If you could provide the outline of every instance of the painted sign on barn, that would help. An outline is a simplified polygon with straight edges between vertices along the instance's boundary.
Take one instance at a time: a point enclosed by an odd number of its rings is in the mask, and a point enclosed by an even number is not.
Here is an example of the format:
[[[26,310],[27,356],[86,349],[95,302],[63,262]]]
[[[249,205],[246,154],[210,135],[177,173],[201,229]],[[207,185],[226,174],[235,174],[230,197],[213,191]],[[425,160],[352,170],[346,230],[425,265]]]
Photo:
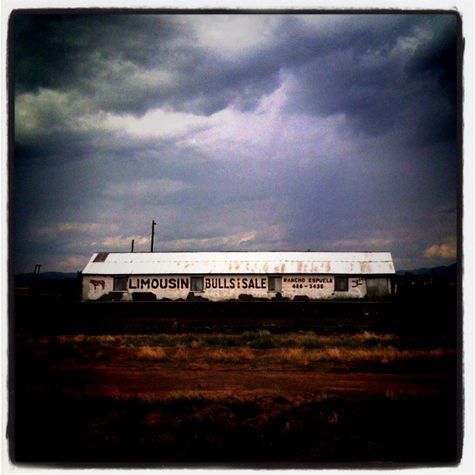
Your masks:
[[[148,293],[153,295],[155,300],[166,299],[188,299],[190,292],[204,299],[215,300],[222,300],[237,299],[243,295],[259,298],[273,298],[278,292],[282,297],[291,299],[304,295],[311,299],[333,298],[344,296],[352,298],[363,298],[366,292],[366,286],[365,279],[358,277],[348,278],[321,276],[270,276],[254,276],[250,275],[240,276],[227,275],[223,276],[163,276],[159,277],[148,275],[146,276],[120,277],[106,277],[102,278],[83,276],[83,294],[86,300],[108,299],[108,294],[113,293],[115,300],[133,300],[136,293]],[[339,289],[335,287],[336,279],[343,280]],[[118,293],[122,293],[120,299]]]

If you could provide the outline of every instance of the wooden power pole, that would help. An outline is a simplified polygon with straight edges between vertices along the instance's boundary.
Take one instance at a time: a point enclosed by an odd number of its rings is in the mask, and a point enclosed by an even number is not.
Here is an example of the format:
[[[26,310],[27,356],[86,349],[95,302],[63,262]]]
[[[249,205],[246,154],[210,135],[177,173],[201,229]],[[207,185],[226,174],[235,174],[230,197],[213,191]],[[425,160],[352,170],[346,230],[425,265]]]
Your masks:
[[[151,251],[153,254],[154,250],[154,241],[155,229],[156,223],[153,219],[152,221],[152,225],[151,240]]]

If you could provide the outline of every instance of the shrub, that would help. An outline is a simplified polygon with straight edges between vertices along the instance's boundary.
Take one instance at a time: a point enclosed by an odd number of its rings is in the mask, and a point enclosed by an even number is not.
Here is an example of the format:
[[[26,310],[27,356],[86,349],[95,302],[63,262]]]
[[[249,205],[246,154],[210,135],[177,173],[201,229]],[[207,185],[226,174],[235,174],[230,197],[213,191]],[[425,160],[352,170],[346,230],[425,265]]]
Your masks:
[[[195,340],[191,341],[190,345],[192,349],[200,348],[202,345],[202,340],[200,339]]]
[[[164,348],[160,347],[150,347],[146,346],[148,347],[139,347],[138,352],[138,354],[139,358],[153,360],[162,360],[166,357],[166,352]]]
[[[210,351],[208,355],[209,357],[210,358],[217,361],[223,361],[227,359],[229,359],[226,350],[219,348],[220,349],[212,350]]]
[[[266,349],[279,347],[278,342],[274,336],[270,332],[266,330],[262,330],[257,333],[255,338],[249,342],[249,346],[252,348]]]
[[[309,358],[308,355],[303,348],[287,348],[281,350],[280,357],[283,361],[290,362],[299,365],[308,366],[309,362]]]
[[[328,348],[326,352],[330,359],[335,360],[340,360],[342,355],[342,350],[341,352],[340,348]]]
[[[318,338],[314,331],[310,331],[305,334],[303,339],[302,346],[305,348],[309,349],[320,348],[323,346],[321,340],[321,338]]]
[[[175,359],[180,360],[185,360],[187,359],[189,355],[189,351],[185,346],[181,344],[177,344],[176,347],[176,351],[174,357]]]
[[[383,344],[387,345],[389,343],[394,342],[398,339],[394,335],[390,334],[378,334],[371,332],[365,331],[354,335],[353,339],[360,344],[362,343],[368,346],[374,346]]]
[[[220,348],[219,349],[211,350],[207,353],[207,357],[212,360],[224,362],[231,362],[238,363],[244,361],[248,361],[254,358],[254,354],[250,348],[243,348],[227,350]]]

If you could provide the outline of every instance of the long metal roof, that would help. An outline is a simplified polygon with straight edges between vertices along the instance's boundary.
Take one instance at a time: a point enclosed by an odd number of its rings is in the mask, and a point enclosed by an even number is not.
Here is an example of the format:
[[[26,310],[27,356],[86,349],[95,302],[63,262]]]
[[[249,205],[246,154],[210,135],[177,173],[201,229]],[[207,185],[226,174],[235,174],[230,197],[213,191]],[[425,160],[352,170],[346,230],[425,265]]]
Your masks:
[[[179,252],[95,253],[83,270],[83,274],[90,275],[201,275],[211,274],[347,274],[351,275],[382,274],[395,274],[391,252],[273,252]]]

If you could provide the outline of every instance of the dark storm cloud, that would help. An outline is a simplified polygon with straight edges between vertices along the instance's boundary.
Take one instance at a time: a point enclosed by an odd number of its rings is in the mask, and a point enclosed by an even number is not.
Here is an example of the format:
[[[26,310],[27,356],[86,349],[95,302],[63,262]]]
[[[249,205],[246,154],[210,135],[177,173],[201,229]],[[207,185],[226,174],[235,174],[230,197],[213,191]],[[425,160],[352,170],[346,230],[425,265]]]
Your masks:
[[[436,86],[444,88],[454,73],[455,35],[454,25],[435,26],[442,31],[418,47],[413,58],[390,55],[400,38],[413,38],[420,26],[435,20],[419,15],[387,15],[342,17],[335,15],[325,16],[321,23],[330,25],[320,33],[299,28],[299,16],[282,16],[275,42],[251,52],[241,59],[227,61],[200,48],[190,31],[173,17],[161,17],[108,15],[54,16],[17,16],[16,55],[17,91],[36,90],[41,86],[65,90],[77,88],[94,98],[98,108],[119,112],[128,110],[140,115],[155,105],[209,115],[225,108],[230,104],[243,110],[252,109],[261,97],[277,87],[280,73],[286,71],[299,77],[294,96],[289,99],[289,108],[321,115],[344,113],[363,132],[377,135],[388,131],[409,101],[407,87],[410,81],[429,72],[441,79]],[[141,67],[145,76],[158,68],[171,73],[170,80],[162,83],[127,82],[126,78],[135,73]],[[412,94],[422,94],[415,83]]]
[[[438,17],[415,15],[386,17],[384,22],[374,29],[369,26],[365,31],[356,21],[338,31],[339,38],[329,37],[326,42],[332,46],[327,46],[322,54],[315,56],[300,67],[295,95],[290,101],[293,109],[321,115],[346,114],[356,130],[372,135],[386,134],[399,120],[406,120],[407,115],[416,117],[419,104],[429,103],[440,113],[424,116],[432,123],[426,123],[414,131],[409,132],[411,136],[418,136],[421,132],[427,137],[442,137],[453,140],[455,125],[455,85],[454,81],[456,58],[456,16],[446,15]],[[410,47],[403,48],[403,41],[415,40],[423,27],[429,28],[430,36],[421,40],[413,54]],[[361,18],[371,26],[371,16]],[[447,111],[447,100],[451,106]]]
[[[148,17],[140,15],[89,14],[85,15],[61,13],[57,14],[24,14],[20,12],[13,17],[15,33],[15,56],[20,59],[15,62],[17,92],[34,91],[41,87],[61,88],[86,83],[97,75],[97,67],[111,59],[117,58],[147,67],[155,63],[161,48],[173,29],[173,25],[157,17]]]
[[[407,71],[413,81],[419,81],[432,86],[432,95],[425,96],[434,110],[425,115],[428,119],[426,127],[421,130],[421,139],[427,142],[442,141],[456,141],[456,107],[457,53],[457,37],[455,33],[455,27],[456,17],[452,17],[447,23],[443,24],[430,41],[421,44],[416,50],[408,62]]]
[[[148,88],[138,82],[127,84],[126,80],[140,68],[146,71],[158,66],[174,68],[180,63],[188,65],[194,56],[192,51],[177,51],[175,57],[167,38],[173,37],[174,24],[158,16],[90,14],[84,15],[65,14],[49,15],[20,15],[14,16],[15,40],[15,71],[16,93],[32,92],[36,93],[41,88],[49,88],[63,91],[76,90],[93,98],[99,108],[114,111],[132,111],[141,113],[154,104],[150,102],[166,96],[167,91],[156,87]],[[173,65],[165,64],[171,61]]]
[[[457,69],[456,67],[457,51],[457,37],[454,32],[456,17],[452,17],[448,23],[441,25],[440,30],[435,34],[431,40],[420,45],[416,50],[408,63],[408,69],[409,73],[415,76],[428,74],[436,77],[439,81],[441,85],[441,90],[445,91],[453,97],[455,90],[455,85]]]
[[[62,132],[54,131],[54,133],[46,134],[31,140],[19,141],[15,151],[15,159],[18,164],[26,160],[32,160],[41,159],[46,162],[75,160],[82,159],[87,154],[91,153],[91,138],[90,134],[80,133],[73,131],[66,131]]]
[[[168,105],[180,110],[193,110],[200,113],[210,114],[226,107],[246,88],[248,96],[239,99],[244,108],[254,105],[264,91],[268,91],[277,84],[274,76],[277,71],[274,64],[271,69],[260,57],[241,63],[231,63],[210,55],[196,46],[196,42],[189,30],[169,16],[145,16],[135,15],[19,15],[14,18],[15,36],[15,67],[16,93],[37,92],[39,88],[50,88],[62,90],[76,89],[95,98],[98,107],[113,111],[128,111],[141,114],[154,105]],[[152,83],[147,86],[137,78],[136,82],[127,83],[127,77],[137,72],[137,67],[145,77],[157,68],[171,73],[171,84]],[[103,83],[107,83],[107,90],[100,89]]]

